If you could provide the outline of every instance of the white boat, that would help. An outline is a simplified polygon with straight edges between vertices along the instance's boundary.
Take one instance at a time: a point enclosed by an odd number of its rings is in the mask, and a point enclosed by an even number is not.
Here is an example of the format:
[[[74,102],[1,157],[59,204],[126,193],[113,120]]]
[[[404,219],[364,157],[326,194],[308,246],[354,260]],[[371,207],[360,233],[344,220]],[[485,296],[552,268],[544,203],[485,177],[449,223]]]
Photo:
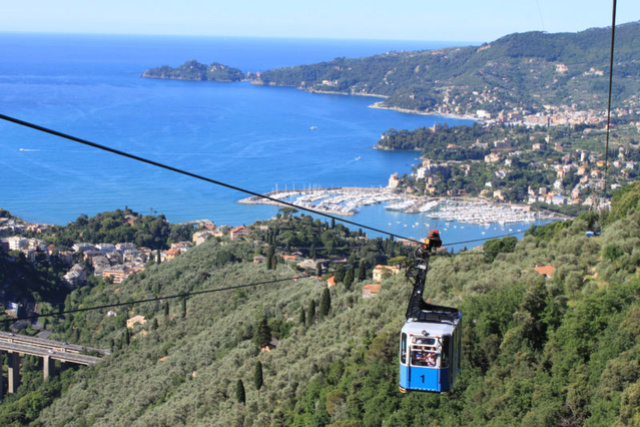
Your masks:
[[[391,204],[385,207],[386,210],[397,211],[403,211],[408,208],[412,206],[415,202],[410,200],[406,200],[393,204]]]

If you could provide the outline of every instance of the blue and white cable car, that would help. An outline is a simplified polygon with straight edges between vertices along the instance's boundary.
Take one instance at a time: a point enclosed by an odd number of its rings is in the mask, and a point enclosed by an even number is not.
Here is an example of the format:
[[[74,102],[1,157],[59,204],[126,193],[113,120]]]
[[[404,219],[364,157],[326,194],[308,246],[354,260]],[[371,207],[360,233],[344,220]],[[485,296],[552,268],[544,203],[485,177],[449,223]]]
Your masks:
[[[462,313],[453,308],[429,304],[425,302],[422,295],[428,269],[428,260],[433,250],[442,245],[437,231],[432,231],[424,246],[418,252],[420,256],[418,265],[410,274],[415,278],[413,290],[406,316],[407,320],[401,332],[400,341],[400,383],[399,388],[401,392],[416,391],[437,392],[442,393],[450,391],[460,369],[461,351],[461,325]]]

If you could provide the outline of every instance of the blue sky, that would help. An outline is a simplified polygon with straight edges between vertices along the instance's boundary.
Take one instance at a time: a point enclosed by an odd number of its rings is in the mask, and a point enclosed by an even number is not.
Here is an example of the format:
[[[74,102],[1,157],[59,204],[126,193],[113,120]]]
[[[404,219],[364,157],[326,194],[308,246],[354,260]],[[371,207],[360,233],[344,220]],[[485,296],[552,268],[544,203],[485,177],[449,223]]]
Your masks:
[[[281,0],[242,0],[238,1],[202,0],[48,0],[5,1],[0,6],[0,31],[87,33],[286,37],[423,40],[488,42],[509,33],[536,30],[551,32],[573,32],[592,27],[610,26],[612,1],[598,0],[456,0],[450,2],[439,0],[323,0],[319,1]],[[618,4],[618,23],[640,20],[640,0],[620,0]]]

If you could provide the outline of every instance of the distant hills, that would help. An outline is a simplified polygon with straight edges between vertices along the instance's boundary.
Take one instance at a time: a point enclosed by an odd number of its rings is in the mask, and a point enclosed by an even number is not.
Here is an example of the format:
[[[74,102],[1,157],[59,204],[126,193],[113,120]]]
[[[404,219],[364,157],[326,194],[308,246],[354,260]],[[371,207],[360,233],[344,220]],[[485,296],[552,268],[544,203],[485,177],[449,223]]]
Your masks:
[[[603,109],[607,98],[610,46],[610,28],[595,28],[576,33],[549,34],[541,32],[532,32],[511,34],[479,47],[473,46],[411,52],[394,52],[358,59],[337,58],[332,61],[273,70],[261,73],[259,79],[263,84],[293,86],[312,91],[328,91],[353,94],[387,96],[384,106],[436,112],[473,113],[480,109],[494,113],[504,110],[530,109],[534,111],[543,109],[545,105],[577,105],[578,109]],[[616,30],[615,61],[614,74],[615,81],[614,92],[615,99],[631,100],[637,105],[640,86],[640,22],[618,26]]]
[[[386,97],[381,107],[393,107],[425,112],[461,114],[475,114],[478,109],[494,114],[502,111],[531,112],[543,111],[546,106],[571,106],[578,110],[601,110],[606,107],[609,67],[610,43],[610,28],[593,28],[581,32],[551,34],[540,32],[514,33],[480,46],[455,47],[436,50],[390,52],[374,56],[354,59],[340,58],[325,62],[270,70],[247,76],[256,84],[297,87],[304,90],[362,95],[377,95]],[[616,26],[614,81],[614,99],[616,107],[628,108],[639,105],[640,79],[640,22]],[[207,67],[193,60],[178,68],[160,67],[146,71],[142,77],[174,78],[196,80],[239,80],[243,78],[242,73]]]

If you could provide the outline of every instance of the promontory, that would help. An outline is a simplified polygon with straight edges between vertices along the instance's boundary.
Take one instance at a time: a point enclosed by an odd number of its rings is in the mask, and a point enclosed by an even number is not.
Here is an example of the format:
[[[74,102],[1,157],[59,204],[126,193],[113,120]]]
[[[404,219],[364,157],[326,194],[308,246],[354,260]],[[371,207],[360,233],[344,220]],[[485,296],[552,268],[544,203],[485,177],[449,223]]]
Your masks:
[[[241,81],[245,76],[241,70],[215,62],[207,66],[195,60],[191,60],[184,63],[182,66],[175,68],[166,65],[146,70],[141,76],[147,78],[171,79],[186,80],[200,80],[232,82]]]

